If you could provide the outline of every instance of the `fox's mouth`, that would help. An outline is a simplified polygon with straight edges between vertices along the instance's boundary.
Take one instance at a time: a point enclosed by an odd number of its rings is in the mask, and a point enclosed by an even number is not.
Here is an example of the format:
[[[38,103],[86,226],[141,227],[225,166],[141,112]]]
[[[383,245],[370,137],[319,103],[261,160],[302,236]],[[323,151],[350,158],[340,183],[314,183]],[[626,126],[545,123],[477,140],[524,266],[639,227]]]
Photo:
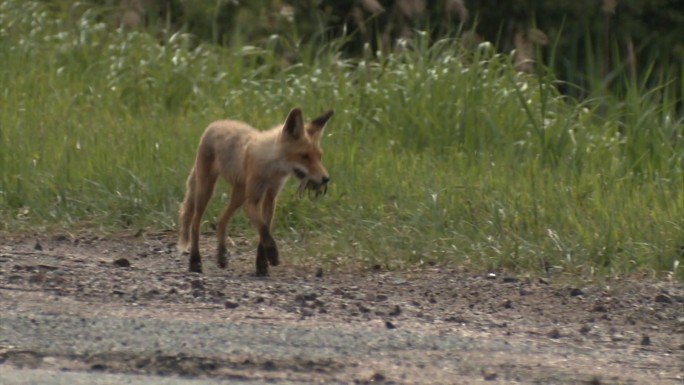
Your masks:
[[[306,179],[307,176],[306,173],[301,170],[297,168],[295,168],[293,172],[298,179],[302,180]]]
[[[314,197],[318,197],[320,195],[325,195],[327,192],[327,182],[319,183],[307,178],[306,176],[301,177],[296,173],[297,177],[301,180],[298,190],[298,194],[300,198],[304,196],[306,191],[312,192],[314,193]]]

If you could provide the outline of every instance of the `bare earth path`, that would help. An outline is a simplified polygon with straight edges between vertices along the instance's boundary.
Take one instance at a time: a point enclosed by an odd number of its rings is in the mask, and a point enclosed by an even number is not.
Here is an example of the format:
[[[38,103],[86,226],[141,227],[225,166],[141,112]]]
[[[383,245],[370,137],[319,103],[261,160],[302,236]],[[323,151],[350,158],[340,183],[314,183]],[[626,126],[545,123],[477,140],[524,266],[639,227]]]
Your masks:
[[[187,258],[176,255],[173,234],[153,234],[134,237],[85,234],[26,237],[0,237],[0,384],[161,384],[258,383],[293,384],[309,383],[466,384],[494,383],[569,384],[684,384],[684,287],[681,283],[625,281],[582,287],[567,287],[551,281],[502,276],[484,276],[438,266],[417,270],[346,273],[289,264],[284,250],[284,265],[274,269],[270,279],[253,278],[253,253],[248,242],[241,242],[228,270],[217,270],[213,258],[204,258],[205,275],[186,273]],[[212,255],[213,238],[206,237],[203,252]]]

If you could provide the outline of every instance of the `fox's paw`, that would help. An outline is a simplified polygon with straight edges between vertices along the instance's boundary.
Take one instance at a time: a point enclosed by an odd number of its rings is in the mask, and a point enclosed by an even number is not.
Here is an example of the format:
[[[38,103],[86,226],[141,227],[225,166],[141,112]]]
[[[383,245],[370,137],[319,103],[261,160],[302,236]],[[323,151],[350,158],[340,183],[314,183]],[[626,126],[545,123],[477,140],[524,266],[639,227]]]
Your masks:
[[[257,249],[256,266],[256,277],[265,277],[269,276],[269,260],[267,257],[266,247],[260,244],[259,244]]]
[[[189,263],[189,271],[191,272],[202,273],[202,267],[201,258],[199,254],[200,253],[191,253]]]
[[[266,249],[266,256],[271,266],[277,266],[280,264],[279,259],[279,253],[277,247],[274,245],[273,247],[269,248]]]
[[[224,269],[227,267],[228,262],[227,262],[229,255],[229,254],[224,246],[223,248],[219,248],[217,252],[217,263],[219,268]]]

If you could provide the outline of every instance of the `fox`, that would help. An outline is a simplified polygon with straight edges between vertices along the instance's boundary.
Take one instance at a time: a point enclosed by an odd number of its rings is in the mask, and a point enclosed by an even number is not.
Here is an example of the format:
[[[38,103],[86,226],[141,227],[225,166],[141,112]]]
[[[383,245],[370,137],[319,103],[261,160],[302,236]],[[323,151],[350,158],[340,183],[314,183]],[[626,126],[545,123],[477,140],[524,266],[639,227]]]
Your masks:
[[[269,276],[269,266],[279,266],[280,260],[277,245],[272,235],[272,224],[278,195],[292,174],[300,181],[298,192],[302,195],[305,190],[314,191],[316,195],[325,194],[331,177],[322,162],[321,138],[327,123],[334,113],[333,109],[306,123],[301,108],[292,108],[283,123],[265,131],[260,131],[244,122],[236,120],[220,120],[209,124],[200,139],[194,163],[186,182],[186,193],[179,210],[179,232],[178,247],[181,252],[189,252],[189,272],[202,273],[202,263],[199,248],[199,236],[201,219],[213,194],[216,182],[220,175],[232,187],[230,199],[218,222],[216,234],[218,243],[216,255],[218,268],[227,268],[226,228],[231,218],[238,209],[244,205],[244,212],[259,236],[256,258],[256,276],[262,277]]]

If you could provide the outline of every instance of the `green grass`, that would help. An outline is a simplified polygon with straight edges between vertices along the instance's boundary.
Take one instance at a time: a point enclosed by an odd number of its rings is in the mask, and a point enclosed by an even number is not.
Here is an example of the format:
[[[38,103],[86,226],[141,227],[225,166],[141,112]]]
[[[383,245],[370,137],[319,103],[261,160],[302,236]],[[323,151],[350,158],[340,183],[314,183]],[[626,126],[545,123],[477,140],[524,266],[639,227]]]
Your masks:
[[[384,266],[396,268],[435,262],[470,266],[477,269],[506,269],[538,275],[556,271],[575,276],[618,275],[640,272],[684,278],[684,269],[676,267],[684,257],[684,145],[682,120],[676,110],[671,83],[652,89],[629,83],[627,94],[617,99],[603,93],[581,103],[560,95],[550,74],[525,75],[514,72],[509,57],[495,54],[484,44],[474,53],[460,48],[457,41],[443,41],[429,48],[419,40],[389,56],[366,60],[344,60],[336,53],[335,42],[325,47],[297,46],[277,36],[260,48],[246,45],[224,48],[196,43],[180,33],[163,42],[145,33],[122,33],[99,23],[99,14],[90,10],[77,19],[58,18],[34,2],[6,1],[0,4],[0,218],[5,232],[54,227],[115,229],[175,229],[178,208],[199,137],[209,122],[220,118],[242,119],[264,128],[282,121],[290,107],[301,106],[310,118],[331,107],[337,109],[324,138],[325,162],[333,181],[327,197],[314,201],[296,198],[294,182],[282,193],[276,217],[276,237],[289,244],[288,258],[337,266]],[[205,218],[207,230],[227,200],[225,184],[220,186]],[[230,231],[256,237],[241,214],[231,225]],[[291,66],[272,52],[275,46],[291,51],[299,62]]]

